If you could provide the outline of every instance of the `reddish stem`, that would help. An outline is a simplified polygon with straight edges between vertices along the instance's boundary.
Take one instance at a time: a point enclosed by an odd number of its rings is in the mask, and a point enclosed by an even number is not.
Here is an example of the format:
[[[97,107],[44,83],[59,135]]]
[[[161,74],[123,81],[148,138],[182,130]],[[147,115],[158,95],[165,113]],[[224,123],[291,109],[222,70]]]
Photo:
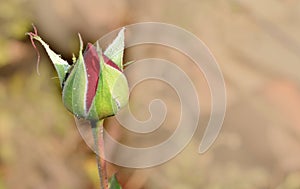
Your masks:
[[[106,167],[105,152],[104,154],[105,149],[104,148],[103,125],[103,121],[91,121],[91,125],[92,127],[95,145],[96,157],[97,161],[98,171],[100,182],[100,188],[103,189],[108,189],[108,181]]]

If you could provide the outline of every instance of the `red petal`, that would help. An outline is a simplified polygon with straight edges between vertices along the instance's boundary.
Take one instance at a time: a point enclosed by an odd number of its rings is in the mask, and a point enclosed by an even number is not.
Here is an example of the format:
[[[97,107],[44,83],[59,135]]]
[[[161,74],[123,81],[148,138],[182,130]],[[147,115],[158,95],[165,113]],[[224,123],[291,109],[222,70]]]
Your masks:
[[[89,42],[83,56],[88,78],[87,88],[86,101],[86,110],[88,111],[90,108],[93,100],[96,93],[99,77],[100,68],[100,64],[98,54],[95,47],[91,44]]]

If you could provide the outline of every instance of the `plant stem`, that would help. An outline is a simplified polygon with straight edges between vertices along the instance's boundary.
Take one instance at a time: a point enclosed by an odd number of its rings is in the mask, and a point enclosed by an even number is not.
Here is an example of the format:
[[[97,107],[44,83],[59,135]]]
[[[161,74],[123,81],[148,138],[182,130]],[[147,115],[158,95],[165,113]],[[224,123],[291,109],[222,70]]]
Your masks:
[[[91,121],[92,130],[94,139],[94,143],[95,147],[96,157],[98,169],[98,171],[100,182],[100,189],[108,189],[108,182],[106,168],[106,163],[104,149],[103,127],[103,120],[99,120],[101,121]]]

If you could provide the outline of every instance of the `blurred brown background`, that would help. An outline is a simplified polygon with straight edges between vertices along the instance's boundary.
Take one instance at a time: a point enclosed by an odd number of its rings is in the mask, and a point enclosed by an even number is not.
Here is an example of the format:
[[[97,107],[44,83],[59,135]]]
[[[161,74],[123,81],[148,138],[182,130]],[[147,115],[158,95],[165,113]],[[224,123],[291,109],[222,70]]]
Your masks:
[[[81,32],[85,42],[89,41],[93,42],[106,33],[124,25],[145,21],[154,21],[175,24],[193,33],[206,43],[216,57],[224,74],[228,96],[227,112],[222,132],[213,147],[204,156],[196,153],[205,126],[209,117],[209,92],[203,78],[199,81],[198,90],[204,105],[198,130],[193,140],[183,152],[169,162],[155,168],[135,170],[109,165],[109,175],[119,169],[118,176],[125,189],[158,189],[162,188],[179,189],[193,188],[223,189],[300,189],[300,97],[300,0],[266,0],[262,1],[228,0],[169,0],[163,1],[105,0],[89,0],[85,1],[73,0],[0,0],[0,6],[0,189],[91,189],[98,188],[97,172],[94,155],[82,140],[76,128],[72,115],[66,111],[62,104],[57,79],[53,79],[56,75],[49,59],[45,56],[41,56],[40,77],[36,72],[36,55],[25,32],[32,30],[31,23],[35,24],[40,34],[48,44],[70,62],[73,52],[77,52],[78,48],[77,32]],[[168,87],[155,82],[144,85],[154,88],[152,93],[172,94],[163,91]],[[144,101],[148,103],[147,95],[135,106],[142,108],[141,118],[147,117],[147,107],[142,106]],[[168,115],[169,122],[163,126],[173,129],[176,112],[172,111]],[[174,57],[170,52],[165,54],[158,50],[151,50],[151,55],[163,54],[167,57]],[[178,103],[169,99],[166,105],[177,107]],[[114,119],[110,118],[107,126],[116,125]],[[133,140],[124,136],[123,140],[134,144]],[[190,75],[195,77],[200,73],[190,71]],[[176,62],[184,68],[185,64],[181,61]],[[123,129],[118,130],[120,137]]]

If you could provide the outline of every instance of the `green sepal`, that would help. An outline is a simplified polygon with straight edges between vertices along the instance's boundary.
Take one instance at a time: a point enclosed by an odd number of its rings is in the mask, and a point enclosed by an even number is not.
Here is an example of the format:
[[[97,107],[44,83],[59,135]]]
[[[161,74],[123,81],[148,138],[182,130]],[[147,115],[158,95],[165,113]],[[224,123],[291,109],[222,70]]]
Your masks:
[[[106,64],[100,55],[100,65],[101,69],[99,77],[98,85],[96,94],[93,101],[89,114],[89,118],[92,119],[96,116],[98,119],[102,119],[106,117],[112,116],[116,114],[120,108],[124,107],[127,104],[129,96],[129,90],[127,80],[124,74],[120,71]]]
[[[122,189],[122,188],[117,179],[115,175],[115,173],[109,180],[109,189]]]
[[[104,56],[105,55],[110,59],[123,71],[123,57],[125,45],[124,42],[124,34],[125,28],[122,28],[115,39],[114,40],[107,48],[104,52]]]
[[[87,74],[84,62],[83,53],[82,55],[83,45],[82,40],[79,34],[80,43],[79,56],[77,60],[66,81],[65,81],[62,93],[63,102],[67,109],[72,112],[75,116],[79,117],[86,118],[87,114],[86,109],[86,103],[85,98],[86,100],[87,82]]]
[[[63,83],[67,73],[70,68],[70,66],[67,61],[63,60],[60,56],[50,49],[49,45],[43,41],[41,37],[37,35],[27,34],[29,35],[34,39],[40,42],[45,49],[53,64],[55,68],[58,75],[58,76],[60,83],[61,88],[63,84]]]

